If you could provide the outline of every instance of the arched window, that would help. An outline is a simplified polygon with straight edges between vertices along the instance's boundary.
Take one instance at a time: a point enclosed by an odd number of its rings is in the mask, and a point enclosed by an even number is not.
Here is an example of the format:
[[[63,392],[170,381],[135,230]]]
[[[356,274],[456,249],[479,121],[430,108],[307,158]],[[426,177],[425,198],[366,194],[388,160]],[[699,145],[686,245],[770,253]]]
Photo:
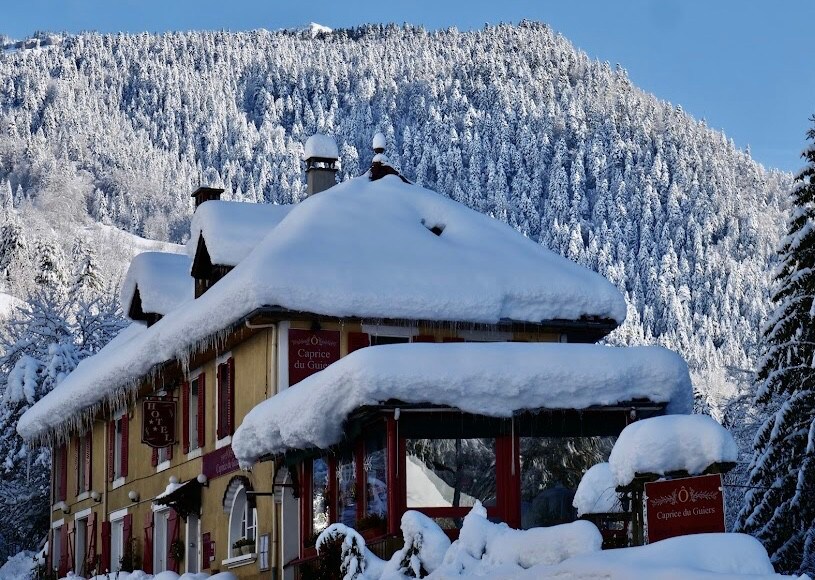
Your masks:
[[[251,540],[252,545],[256,544],[257,532],[257,514],[254,502],[248,499],[246,492],[251,488],[243,477],[233,478],[226,491],[224,499],[224,508],[229,514],[229,522],[228,537],[229,545],[232,549],[239,540]],[[252,547],[251,552],[256,552],[256,548]]]

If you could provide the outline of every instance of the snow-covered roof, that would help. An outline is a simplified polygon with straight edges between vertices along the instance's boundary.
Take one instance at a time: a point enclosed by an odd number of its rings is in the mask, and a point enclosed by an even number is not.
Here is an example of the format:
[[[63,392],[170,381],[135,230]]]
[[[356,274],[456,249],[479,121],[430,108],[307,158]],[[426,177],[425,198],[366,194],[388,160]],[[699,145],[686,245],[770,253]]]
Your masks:
[[[293,205],[260,204],[215,200],[211,200],[199,205],[192,218],[190,240],[187,245],[187,255],[194,260],[199,237],[203,234],[211,262],[218,265],[235,266],[251,252],[258,244],[292,209]],[[189,267],[186,274],[189,276]]]
[[[387,145],[386,138],[384,134],[378,131],[374,136],[372,141],[372,145],[374,150],[379,149],[385,149]]]
[[[594,465],[586,471],[577,487],[573,500],[573,505],[577,510],[578,517],[588,514],[615,513],[622,511],[622,506],[616,491],[616,485],[609,464],[605,462]]]
[[[582,409],[597,405],[611,405],[641,399],[668,404],[668,412],[689,412],[692,390],[687,365],[679,355],[660,347],[608,347],[600,345],[547,343],[425,343],[378,346],[358,350],[274,397],[259,404],[248,413],[233,437],[233,451],[243,467],[249,466],[263,456],[277,454],[291,449],[326,448],[342,440],[345,419],[360,407],[396,400],[406,403],[424,403],[454,407],[466,412],[495,417],[509,417],[518,411],[536,409]]]
[[[311,158],[316,158],[339,159],[338,148],[335,139],[327,135],[319,134],[314,134],[307,139],[304,149],[303,159],[307,160]]]
[[[149,313],[166,314],[184,302],[194,298],[194,281],[190,274],[190,260],[186,255],[161,252],[144,252],[135,256],[131,262],[120,289],[120,299],[124,312],[128,314],[137,286],[141,302],[142,312]]]
[[[67,421],[77,421],[76,413],[90,414],[90,406],[117,401],[158,365],[173,359],[186,360],[191,352],[256,309],[267,306],[331,316],[375,319],[392,318],[496,324],[503,321],[541,322],[599,318],[622,322],[626,312],[625,299],[604,277],[555,254],[502,223],[426,189],[389,175],[372,182],[365,176],[349,180],[291,206],[258,205],[211,200],[200,205],[193,218],[192,241],[203,231],[213,263],[237,263],[233,270],[198,298],[179,305],[121,351],[100,353],[83,361],[56,389],[32,407],[18,422],[18,432],[26,438],[42,438]]]
[[[630,484],[637,473],[662,475],[677,471],[685,471],[692,475],[700,474],[714,463],[732,463],[738,460],[738,446],[730,433],[714,419],[706,415],[676,415],[649,418],[629,424],[619,436],[610,455],[609,464],[616,485],[622,486]]]

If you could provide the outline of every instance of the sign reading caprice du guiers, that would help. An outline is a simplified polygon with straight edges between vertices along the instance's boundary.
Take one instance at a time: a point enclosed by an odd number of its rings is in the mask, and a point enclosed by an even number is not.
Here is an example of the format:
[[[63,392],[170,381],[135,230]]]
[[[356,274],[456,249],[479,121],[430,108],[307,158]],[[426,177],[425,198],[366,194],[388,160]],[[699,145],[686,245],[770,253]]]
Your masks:
[[[717,474],[645,483],[645,502],[647,513],[648,541],[653,542],[676,536],[700,533],[725,532],[725,520],[723,491],[721,475]]]
[[[142,404],[142,443],[154,448],[163,448],[176,443],[175,425],[176,421],[176,402],[171,400],[146,399]]]
[[[307,377],[323,369],[340,358],[340,331],[335,331],[289,329],[289,386],[293,385]]]

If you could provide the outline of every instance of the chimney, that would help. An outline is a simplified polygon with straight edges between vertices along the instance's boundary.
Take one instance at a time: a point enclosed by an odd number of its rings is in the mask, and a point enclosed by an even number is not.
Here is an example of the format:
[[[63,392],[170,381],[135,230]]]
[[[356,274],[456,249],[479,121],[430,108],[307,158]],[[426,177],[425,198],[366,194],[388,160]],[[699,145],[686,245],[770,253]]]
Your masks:
[[[195,207],[196,209],[203,203],[210,200],[219,200],[221,194],[225,190],[221,188],[213,188],[205,186],[201,186],[193,192],[192,196],[195,200]]]
[[[328,189],[336,184],[337,161],[339,157],[336,142],[331,136],[316,134],[308,138],[305,145],[304,154],[304,159],[306,163],[307,189],[307,195],[312,195]]]

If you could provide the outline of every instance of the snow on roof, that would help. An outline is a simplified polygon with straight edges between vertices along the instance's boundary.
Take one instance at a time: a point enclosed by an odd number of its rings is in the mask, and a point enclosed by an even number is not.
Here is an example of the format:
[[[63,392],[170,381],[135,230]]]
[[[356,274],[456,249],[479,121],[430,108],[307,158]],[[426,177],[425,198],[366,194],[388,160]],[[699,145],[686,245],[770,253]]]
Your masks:
[[[414,343],[369,347],[355,352],[257,406],[247,414],[232,440],[233,451],[243,467],[248,467],[265,455],[278,454],[290,449],[326,448],[342,440],[345,419],[355,410],[367,405],[377,405],[389,400],[451,406],[470,413],[498,417],[509,417],[518,411],[530,409],[580,409],[598,405],[613,405],[641,398],[657,403],[667,403],[669,412],[689,412],[692,398],[692,389],[687,365],[679,355],[660,347],[610,347],[599,345],[547,343]]]
[[[577,510],[578,517],[588,514],[611,513],[617,513],[623,510],[615,489],[616,485],[609,464],[604,462],[595,465],[586,471],[577,487],[573,501],[573,505]]]
[[[307,139],[304,149],[303,159],[307,160],[311,158],[322,158],[339,159],[338,147],[334,138],[330,136],[321,134],[314,134]]]
[[[238,263],[233,270],[199,297],[170,312],[118,353],[98,354],[83,361],[57,388],[27,411],[18,424],[18,432],[28,439],[49,437],[66,422],[82,425],[79,414],[90,420],[93,405],[120,403],[156,366],[173,359],[187,360],[191,353],[259,307],[274,305],[287,309],[331,316],[376,319],[391,318],[495,324],[509,320],[539,323],[553,320],[608,319],[623,322],[627,308],[622,294],[602,276],[557,255],[521,235],[512,228],[431,191],[389,175],[373,182],[364,176],[341,183],[290,207],[209,200],[197,208],[191,229],[193,241],[203,231],[213,263]],[[188,245],[188,256],[196,246]]]
[[[141,300],[142,312],[149,313],[166,314],[184,302],[194,298],[194,280],[190,275],[190,260],[186,255],[160,252],[143,252],[132,259],[120,289],[120,300],[126,315],[129,311],[137,286]]]
[[[637,473],[662,475],[676,471],[686,471],[691,475],[700,474],[713,463],[737,462],[738,456],[738,447],[731,434],[714,419],[706,415],[675,415],[649,418],[630,424],[622,431],[610,454],[609,463],[616,485],[624,486],[632,482]]]
[[[258,244],[292,209],[293,205],[260,204],[215,200],[210,200],[200,205],[193,215],[191,223],[191,235],[187,247],[187,255],[194,260],[199,237],[203,235],[212,264],[235,266],[251,252]],[[189,267],[186,274],[189,276]]]

